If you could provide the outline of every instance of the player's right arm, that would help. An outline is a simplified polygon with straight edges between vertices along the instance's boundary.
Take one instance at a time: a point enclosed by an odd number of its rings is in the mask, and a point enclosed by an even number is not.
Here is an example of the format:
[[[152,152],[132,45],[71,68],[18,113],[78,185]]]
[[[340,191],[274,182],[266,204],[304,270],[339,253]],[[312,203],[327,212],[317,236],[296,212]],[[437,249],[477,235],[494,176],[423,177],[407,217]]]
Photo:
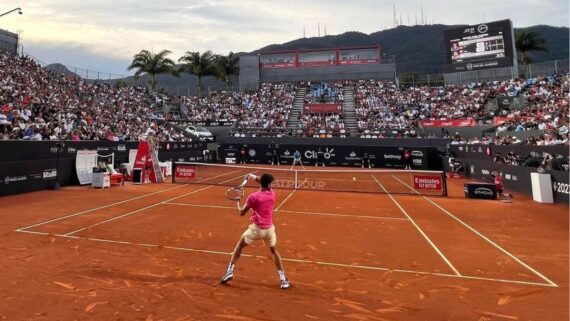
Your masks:
[[[247,214],[247,213],[250,209],[250,208],[249,204],[247,204],[242,208],[240,210],[240,216],[243,216]]]

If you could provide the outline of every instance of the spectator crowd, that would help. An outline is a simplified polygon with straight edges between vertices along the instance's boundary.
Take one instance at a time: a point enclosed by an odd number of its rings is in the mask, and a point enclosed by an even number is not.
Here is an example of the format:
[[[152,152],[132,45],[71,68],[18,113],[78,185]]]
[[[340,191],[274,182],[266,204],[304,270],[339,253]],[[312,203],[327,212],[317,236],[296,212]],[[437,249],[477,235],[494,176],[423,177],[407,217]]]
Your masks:
[[[565,75],[520,79],[438,87],[418,86],[399,88],[396,83],[388,81],[364,80],[351,82],[285,83],[262,83],[257,91],[232,92],[226,91],[211,93],[205,97],[171,96],[155,93],[149,94],[148,89],[129,86],[118,86],[55,73],[44,68],[29,57],[0,53],[0,139],[51,140],[135,140],[153,133],[161,140],[179,141],[188,139],[156,119],[182,123],[200,122],[206,125],[220,123],[233,124],[232,134],[237,136],[292,135],[308,137],[346,137],[350,135],[342,108],[335,112],[301,112],[298,117],[298,128],[291,130],[287,128],[296,94],[301,86],[307,88],[304,104],[321,103],[342,104],[345,98],[343,91],[347,86],[353,86],[358,130],[362,137],[381,138],[391,131],[398,131],[408,137],[434,137],[423,133],[422,122],[429,120],[456,120],[471,119],[479,124],[496,122],[496,131],[485,137],[463,137],[457,133],[452,135],[444,131],[438,136],[451,139],[453,144],[518,144],[547,145],[568,144],[569,78]],[[525,103],[518,106],[492,108],[491,102],[498,97],[515,98]],[[536,135],[517,135],[535,129]]]

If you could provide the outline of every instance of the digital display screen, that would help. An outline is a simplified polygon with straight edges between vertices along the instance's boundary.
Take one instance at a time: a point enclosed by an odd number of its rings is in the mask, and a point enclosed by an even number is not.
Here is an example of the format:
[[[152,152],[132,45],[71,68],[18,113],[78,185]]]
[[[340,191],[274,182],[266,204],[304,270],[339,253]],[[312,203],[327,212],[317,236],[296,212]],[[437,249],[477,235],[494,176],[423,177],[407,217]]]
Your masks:
[[[501,21],[463,27],[445,31],[445,39],[447,64],[445,67],[445,72],[454,72],[478,70],[492,68],[513,67],[513,59],[512,25],[509,19]]]

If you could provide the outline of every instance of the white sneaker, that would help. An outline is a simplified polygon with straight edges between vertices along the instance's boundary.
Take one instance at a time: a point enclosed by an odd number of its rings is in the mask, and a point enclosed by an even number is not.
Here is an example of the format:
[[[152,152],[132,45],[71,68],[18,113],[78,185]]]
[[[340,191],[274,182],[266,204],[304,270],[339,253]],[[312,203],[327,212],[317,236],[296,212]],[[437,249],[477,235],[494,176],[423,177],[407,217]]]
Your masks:
[[[287,279],[283,280],[281,282],[280,288],[282,289],[286,289],[290,288],[291,285]]]
[[[233,273],[233,271],[229,271],[220,279],[221,284],[225,284],[232,280],[234,276]]]

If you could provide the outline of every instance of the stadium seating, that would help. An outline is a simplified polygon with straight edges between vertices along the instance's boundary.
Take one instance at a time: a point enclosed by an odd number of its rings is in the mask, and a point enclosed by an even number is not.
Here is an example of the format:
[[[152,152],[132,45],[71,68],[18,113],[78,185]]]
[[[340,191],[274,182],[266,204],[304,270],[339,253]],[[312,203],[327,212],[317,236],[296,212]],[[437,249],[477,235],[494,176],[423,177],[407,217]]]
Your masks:
[[[444,137],[452,139],[452,144],[510,144],[523,143],[539,145],[568,144],[569,75],[556,75],[525,80],[519,79],[438,87],[417,86],[400,89],[395,82],[370,80],[327,83],[262,83],[258,91],[234,92],[215,92],[205,97],[178,97],[155,93],[150,96],[146,89],[129,86],[120,87],[53,73],[26,56],[15,56],[2,53],[0,59],[0,139],[46,140],[51,139],[86,140],[134,140],[154,132],[160,141],[178,141],[189,140],[180,133],[161,125],[156,119],[180,123],[199,122],[207,125],[223,123],[233,125],[231,135],[240,137],[263,136],[340,137],[351,136],[343,120],[343,88],[353,87],[358,130],[361,138],[382,138],[391,133],[406,137],[427,137],[422,132],[421,123],[427,121],[472,119],[478,124],[491,123],[499,120],[495,133],[487,137],[462,137],[444,132]],[[299,115],[297,128],[286,129],[298,88],[307,88],[304,100],[304,104],[338,104],[338,112],[312,112],[309,108]],[[519,97],[525,103],[517,108],[489,109],[489,103],[494,97]],[[541,133],[521,140],[511,133],[538,129]],[[164,106],[179,106],[175,113]]]

